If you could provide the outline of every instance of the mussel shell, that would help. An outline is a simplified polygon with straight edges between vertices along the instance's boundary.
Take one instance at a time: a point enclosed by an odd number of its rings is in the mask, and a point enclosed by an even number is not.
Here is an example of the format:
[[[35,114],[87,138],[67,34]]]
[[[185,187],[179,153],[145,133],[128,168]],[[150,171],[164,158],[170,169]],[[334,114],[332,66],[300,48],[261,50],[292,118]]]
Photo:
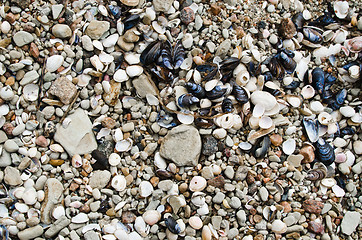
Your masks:
[[[227,92],[227,89],[226,88],[222,88],[222,87],[218,85],[216,86],[210,91],[206,91],[206,95],[208,99],[213,100],[220,98]]]
[[[325,80],[325,74],[323,70],[321,68],[317,67],[318,68],[313,69],[312,74],[312,83],[315,89],[316,89],[319,94],[322,94],[324,90]]]
[[[132,28],[137,25],[140,21],[141,18],[140,17],[138,14],[133,14],[135,15],[131,15],[125,18],[124,22],[123,20],[124,26],[124,31],[126,31]]]
[[[194,121],[195,125],[200,128],[210,128],[214,125],[212,121],[210,120],[205,119],[201,118],[196,118]]]
[[[218,68],[216,64],[204,64],[202,65],[198,65],[196,68],[197,72],[198,70],[202,75],[204,81],[208,81],[214,78],[216,75],[218,71]]]
[[[182,45],[181,41],[178,41],[175,45],[172,52],[173,63],[174,69],[178,69],[182,64],[185,58],[185,51]]]
[[[239,64],[240,63],[240,59],[239,59],[235,57],[229,57],[227,58],[221,62],[220,67],[220,71],[223,72],[233,71]]]
[[[233,85],[233,91],[232,91],[234,95],[236,100],[242,104],[244,104],[248,102],[249,100],[249,95],[245,88],[244,88],[240,86],[235,83]]]
[[[297,30],[301,30],[303,28],[305,21],[304,16],[303,18],[303,14],[304,13],[300,12],[296,14],[292,17],[292,20],[295,25],[297,29]]]
[[[282,79],[283,78],[285,74],[285,70],[281,64],[280,63],[278,59],[278,55],[277,55],[273,57],[272,58],[270,61],[269,66],[268,66],[270,71],[272,75],[278,79]]]
[[[336,22],[336,20],[334,20],[331,12],[327,11],[325,11],[323,15],[319,17],[315,20],[309,23],[309,25],[314,26],[326,26],[328,25]]]
[[[354,128],[350,126],[348,126],[340,130],[340,137],[343,137],[347,135],[354,135],[356,132]]]
[[[338,186],[345,190],[346,190],[346,184],[344,179],[340,176],[335,176],[334,178],[336,181]]]
[[[325,170],[321,168],[317,168],[319,169],[313,169],[309,171],[308,171],[306,179],[313,181],[320,180],[326,177],[327,174]]]
[[[149,65],[154,64],[158,59],[160,57],[161,51],[162,42],[160,41],[154,41],[147,46],[141,54],[140,57],[140,62],[146,66]]]
[[[205,97],[206,93],[204,88],[200,85],[193,83],[187,82],[185,85],[185,86],[189,93],[190,93],[200,99]]]
[[[315,149],[317,159],[325,165],[328,166],[332,164],[335,160],[335,155],[333,147],[322,138],[321,138],[316,142],[315,143]]]
[[[330,107],[334,110],[338,110],[341,107],[345,100],[347,96],[347,90],[345,89],[343,89],[337,93],[333,99],[330,99],[328,103]]]
[[[171,71],[166,68],[164,68],[156,66],[150,69],[151,73],[153,73],[153,75],[157,77],[158,80],[165,82],[173,82],[174,78],[174,76]]]
[[[160,65],[162,65],[170,70],[173,70],[173,65],[172,52],[171,54],[172,48],[171,44],[167,39],[162,45],[161,53],[162,61],[161,60]]]
[[[233,104],[231,99],[229,98],[225,98],[222,103],[222,109],[224,113],[229,113],[233,111]]]
[[[178,99],[178,103],[180,107],[188,107],[194,104],[199,102],[199,99],[191,94],[182,94]]]
[[[308,27],[304,27],[303,29],[303,33],[306,39],[309,41],[313,43],[319,43],[323,41],[323,36],[316,30]]]
[[[254,157],[259,159],[260,158],[264,158],[266,155],[271,144],[271,140],[270,140],[269,136],[266,136],[261,139],[258,139],[257,143],[255,144],[251,150],[252,153]]]
[[[311,119],[304,118],[302,121],[302,123],[304,127],[304,131],[305,131],[307,136],[309,140],[309,141],[313,143],[318,141],[319,137],[319,129],[317,124],[316,123],[316,122]]]
[[[273,76],[270,71],[266,71],[268,72],[263,73],[264,79],[265,82],[270,81],[273,79]]]
[[[156,175],[161,179],[171,179],[173,176],[174,175],[170,172],[166,170],[162,169],[158,169],[157,171],[156,169]]]
[[[300,86],[300,81],[292,81],[291,83],[283,87],[286,89],[294,90]]]
[[[285,70],[288,74],[292,74],[295,70],[297,65],[293,58],[291,57],[290,56],[290,55],[283,51],[279,55],[280,62],[282,66],[283,66]]]
[[[121,7],[113,5],[109,5],[108,7],[112,15],[117,19],[119,19],[120,18],[122,14]]]
[[[169,217],[165,219],[165,224],[168,229],[173,233],[175,234],[179,234],[181,232],[181,228],[180,227],[176,221],[172,216],[169,216]]]

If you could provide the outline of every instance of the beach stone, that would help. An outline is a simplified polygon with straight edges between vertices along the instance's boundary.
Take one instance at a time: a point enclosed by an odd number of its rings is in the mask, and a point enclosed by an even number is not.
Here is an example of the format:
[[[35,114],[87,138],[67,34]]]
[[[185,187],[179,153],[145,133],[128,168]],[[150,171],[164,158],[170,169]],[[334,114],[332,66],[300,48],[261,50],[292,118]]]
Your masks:
[[[1,155],[0,158],[0,167],[3,167],[10,166],[12,162],[11,158],[10,153],[9,153],[5,150],[3,150]]]
[[[304,156],[300,154],[296,155],[292,155],[294,154],[290,155],[289,155],[287,159],[287,161],[288,163],[296,168],[300,167],[301,166],[301,162],[304,158]]]
[[[53,4],[51,8],[52,9],[52,13],[53,19],[57,19],[58,18],[60,14],[63,9],[63,4]]]
[[[225,194],[221,192],[217,192],[219,193],[216,193],[212,200],[213,202],[218,204],[222,203],[222,202],[225,198]]]
[[[77,92],[77,89],[75,85],[65,77],[61,77],[52,83],[52,85],[49,90],[49,93],[58,97],[60,101],[64,103],[65,104],[70,104]]]
[[[239,198],[237,197],[232,197],[229,202],[230,207],[235,208],[233,209],[237,209],[240,208],[241,204],[241,202]]]
[[[189,24],[194,21],[195,17],[195,14],[193,10],[189,7],[186,7],[182,9],[180,13],[180,18],[183,23],[187,25],[188,24]]]
[[[147,197],[151,195],[154,190],[152,184],[150,182],[146,181],[142,181],[139,186],[139,192],[141,197]]]
[[[354,141],[353,144],[353,149],[356,154],[361,155],[362,153],[362,141],[360,140],[356,140],[358,141]]]
[[[323,208],[324,204],[320,201],[315,200],[311,199],[310,199],[303,201],[303,206],[304,210],[310,213],[320,214]]]
[[[50,238],[54,236],[70,224],[70,220],[65,216],[62,216],[52,224],[45,233],[44,235],[46,238]]]
[[[225,178],[221,175],[218,176],[209,180],[208,181],[208,185],[219,188],[223,188],[225,184]]]
[[[22,231],[19,231],[17,235],[20,240],[28,240],[33,239],[42,235],[44,231],[42,226],[39,225],[34,227],[28,228]]]
[[[264,202],[268,200],[268,196],[269,196],[268,190],[264,187],[261,187],[259,190],[259,194],[262,201],[264,201]]]
[[[31,71],[30,71],[26,73],[25,74],[23,78],[21,79],[20,84],[21,85],[23,86],[33,82],[39,79],[39,75],[37,71],[33,70]]]
[[[9,166],[7,166],[4,171],[4,182],[9,185],[14,186],[22,184],[24,182],[21,179],[20,173],[19,170],[13,167]]]
[[[1,130],[0,131],[0,143],[4,143],[7,139],[8,141],[8,138],[5,132]]]
[[[324,228],[323,224],[315,221],[310,221],[308,224],[308,229],[312,232],[319,234],[323,233],[324,232]]]
[[[55,205],[56,205],[62,202],[63,198],[63,194],[64,188],[61,182],[58,180],[54,178],[48,178],[45,184],[44,188],[45,196],[41,209],[41,221],[46,224],[50,224],[52,221],[50,216],[51,212]]]
[[[96,40],[100,39],[105,32],[109,30],[110,26],[110,23],[106,21],[104,21],[92,20],[85,30],[85,34],[87,35],[92,39]]]
[[[64,39],[65,38],[70,38],[72,35],[72,31],[68,25],[64,24],[55,24],[52,29],[52,33],[55,37]]]
[[[13,40],[18,47],[21,47],[30,43],[34,40],[34,37],[30,33],[23,31],[19,31],[13,36]]]
[[[19,147],[15,142],[14,140],[10,139],[8,140],[4,143],[4,147],[7,152],[12,153],[18,151]]]
[[[209,156],[217,152],[218,150],[218,143],[216,139],[211,135],[206,135],[208,136],[203,137],[202,154],[208,156]]]
[[[220,58],[224,58],[227,54],[231,46],[231,42],[228,38],[227,40],[223,41],[218,47],[216,51],[215,56],[219,56]]]
[[[11,3],[13,3],[23,9],[24,9],[28,8],[31,3],[31,0],[11,0]]]
[[[89,231],[87,231],[84,235],[84,239],[87,240],[100,240],[100,237],[99,236],[95,231],[91,230]]]
[[[101,189],[105,188],[110,180],[111,176],[111,174],[109,171],[105,170],[96,170],[98,171],[94,171],[91,176],[89,181],[89,185],[93,188],[96,188]]]
[[[141,75],[133,80],[132,83],[135,88],[137,93],[141,98],[145,98],[147,94],[156,95],[157,95],[155,88],[153,86],[150,81],[153,81],[149,79],[148,80],[148,76],[144,74],[141,74]]]
[[[247,219],[246,214],[244,210],[239,210],[236,214],[237,220],[239,225],[241,226],[245,226],[246,221]]]
[[[166,12],[171,8],[173,1],[174,0],[153,0],[153,6],[156,12],[157,11],[162,12]]]
[[[361,220],[360,217],[361,217],[359,212],[351,211],[347,211],[343,218],[341,225],[341,230],[344,234],[349,235],[350,235],[355,231]]]
[[[60,123],[56,127],[56,132],[54,136],[54,140],[61,144],[63,148],[67,151],[70,156],[77,154],[83,155],[82,154],[93,152],[92,151],[97,148],[97,143],[94,135],[92,131],[92,123],[87,115],[83,109],[78,108],[74,113],[68,116],[71,121],[67,128],[64,128]]]
[[[161,156],[168,159],[172,160],[177,166],[197,166],[198,162],[201,151],[201,138],[198,131],[195,127],[188,125],[181,125],[174,128],[170,131],[168,133],[161,144],[160,151]]]

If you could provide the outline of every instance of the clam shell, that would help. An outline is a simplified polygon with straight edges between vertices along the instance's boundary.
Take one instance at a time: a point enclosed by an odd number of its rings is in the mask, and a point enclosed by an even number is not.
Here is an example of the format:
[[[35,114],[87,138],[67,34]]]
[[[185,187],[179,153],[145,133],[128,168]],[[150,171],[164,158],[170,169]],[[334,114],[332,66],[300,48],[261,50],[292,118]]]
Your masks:
[[[125,190],[127,182],[124,176],[122,175],[117,175],[115,176],[114,176],[112,180],[111,185],[114,189],[118,191],[122,191]]]
[[[114,153],[110,154],[108,161],[111,166],[116,166],[121,162],[121,158],[117,153]]]
[[[132,139],[129,138],[125,140],[122,140],[116,143],[115,148],[118,152],[125,152],[129,151],[132,147],[133,143]]]
[[[206,91],[210,91],[216,87],[218,85],[219,81],[215,79],[216,80],[211,80],[206,83],[205,84],[205,89]]]
[[[268,129],[269,128],[273,125],[273,120],[269,117],[265,116],[263,117],[259,120],[259,124],[260,128],[264,129]]]
[[[21,213],[25,213],[29,210],[29,206],[25,205],[27,204],[21,203],[17,202],[19,203],[15,203],[15,209],[19,211]]]
[[[303,101],[299,96],[291,95],[287,95],[286,98],[287,101],[292,107],[297,108],[301,106]]]
[[[199,219],[201,218],[197,216],[193,216],[189,218],[189,225],[193,228],[197,230],[202,228],[203,227],[203,223],[201,219]]]
[[[194,117],[193,115],[178,113],[177,115],[177,119],[183,124],[192,124],[194,121]]]
[[[138,65],[131,65],[133,66],[129,66],[126,68],[126,72],[129,77],[133,77],[140,76],[143,72],[143,67],[142,67]]]
[[[93,40],[93,42],[92,43],[95,48],[101,51],[105,50],[104,49],[103,44],[101,42],[97,40]]]
[[[160,169],[166,169],[167,167],[167,163],[165,159],[161,157],[160,153],[158,151],[156,154],[155,152],[154,161],[154,165]]]
[[[293,139],[291,138],[289,139],[284,142],[283,141],[282,148],[283,152],[287,155],[292,155],[296,148],[296,141]]]
[[[338,183],[336,181],[334,178],[325,178],[321,180],[321,185],[325,186],[323,187],[331,188]]]
[[[102,42],[102,43],[105,48],[109,48],[115,46],[117,42],[119,37],[118,33],[114,33],[116,34],[113,34],[109,36],[105,39]]]
[[[333,193],[337,196],[335,197],[344,197],[345,193],[345,192],[342,188],[337,185],[334,185],[332,188]]]
[[[349,8],[349,5],[347,1],[335,1],[333,6],[335,14],[338,18],[343,19],[347,17]]]
[[[331,115],[329,113],[325,112],[321,112],[318,116],[318,121],[323,125],[328,125],[333,119]]]
[[[274,233],[281,234],[285,233],[287,230],[287,225],[282,221],[278,219],[276,220],[272,223],[271,229]]]
[[[214,123],[218,126],[225,129],[229,129],[233,127],[234,123],[234,119],[233,114],[229,113],[231,114],[225,114],[214,119]]]
[[[39,89],[38,85],[34,84],[27,84],[23,89],[23,96],[25,100],[32,102],[32,101],[36,101],[38,99],[38,95]]]
[[[77,85],[81,87],[83,87],[87,86],[92,78],[90,75],[86,74],[82,74],[78,76],[78,81]]]
[[[125,54],[124,58],[128,64],[132,65],[139,64],[140,62],[140,54],[130,53],[126,53],[128,54]]]
[[[113,78],[116,82],[121,82],[119,83],[127,81],[129,78],[129,77],[126,72],[125,70],[121,69],[118,70],[114,73]]]
[[[113,62],[114,61],[114,57],[112,55],[102,52],[101,54],[100,52],[99,59],[103,64],[107,65]]]
[[[56,206],[53,210],[52,212],[52,216],[54,219],[58,219],[62,216],[65,216],[65,210],[63,206],[59,205],[60,206]]]
[[[310,85],[307,85],[303,87],[301,91],[301,94],[304,99],[310,99],[314,97],[315,93],[315,92],[314,88]]]
[[[223,139],[227,136],[227,132],[226,131],[224,128],[217,128],[219,129],[215,129],[213,132],[213,136],[218,139]]]
[[[127,6],[129,6],[133,7],[138,5],[139,4],[139,0],[121,0],[119,1]]]
[[[244,86],[248,83],[250,79],[250,75],[248,71],[241,71],[236,77],[236,78],[235,82],[240,86]]]
[[[54,72],[60,67],[61,67],[64,62],[64,57],[61,55],[54,55],[50,57],[49,57],[46,62],[46,70],[49,72]]]
[[[263,91],[256,91],[252,93],[250,97],[251,102],[255,105],[259,104],[263,105],[265,110],[268,111],[273,109],[277,104],[277,102],[274,96],[267,92]]]
[[[97,55],[95,55],[91,57],[90,60],[91,63],[94,68],[96,68],[97,71],[101,72],[104,68],[104,67],[103,63],[102,63]]]
[[[207,182],[205,178],[200,176],[195,176],[195,178],[194,176],[190,182],[189,187],[190,191],[195,192],[200,192],[207,187]]]
[[[252,112],[253,117],[259,118],[259,117],[263,116],[263,115],[265,111],[264,105],[260,104],[256,104],[253,110],[253,114]]]

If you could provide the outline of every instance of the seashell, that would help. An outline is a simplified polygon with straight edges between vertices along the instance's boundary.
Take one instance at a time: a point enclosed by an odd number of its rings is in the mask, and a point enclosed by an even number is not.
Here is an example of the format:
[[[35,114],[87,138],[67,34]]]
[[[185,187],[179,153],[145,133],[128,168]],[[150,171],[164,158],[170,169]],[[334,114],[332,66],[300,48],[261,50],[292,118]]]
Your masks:
[[[4,21],[3,23],[2,21],[1,28],[0,26],[2,33],[7,34],[10,32],[11,28],[11,26],[9,22],[8,21]]]
[[[178,102],[178,105],[182,108],[188,107],[199,102],[200,100],[196,97],[191,94],[182,94],[178,99],[177,104]]]
[[[95,67],[98,72],[101,72],[104,68],[104,67],[103,63],[102,63],[97,55],[95,55],[91,57],[90,60],[91,63],[93,67]]]
[[[287,227],[286,223],[285,223],[282,221],[278,219],[276,220],[272,223],[271,229],[274,233],[278,234],[282,234],[286,232],[287,231]]]
[[[250,75],[248,71],[241,71],[236,77],[235,81],[237,85],[241,86],[245,86],[248,83],[250,79]]]
[[[169,218],[165,218],[165,224],[169,231],[175,234],[179,234],[181,231],[180,225],[176,222],[174,218],[170,215],[170,216],[167,217]]]
[[[247,138],[248,141],[251,142],[270,133],[275,129],[275,125],[273,123],[273,126],[271,128],[267,129],[261,129],[257,131],[253,130],[252,132],[251,130]]]
[[[240,86],[235,83],[234,85],[233,83],[233,89],[232,91],[235,97],[235,98],[239,103],[244,104],[248,102],[250,97],[250,95],[249,91],[245,88]]]
[[[203,226],[202,219],[201,221],[200,217],[196,216],[192,216],[191,218],[190,216],[188,223],[189,221],[189,225],[193,228],[197,230],[202,228]]]
[[[222,109],[224,113],[229,113],[233,111],[233,104],[231,99],[229,98],[225,98],[222,103]]]
[[[147,210],[142,216],[145,222],[146,223],[152,226],[153,225],[157,223],[161,218],[161,214],[156,210]]]
[[[185,59],[181,65],[180,68],[183,70],[190,70],[192,66],[193,62],[193,58],[191,54],[189,54]]]
[[[81,167],[83,162],[81,156],[79,154],[75,154],[74,156],[73,154],[72,161],[72,166],[76,168],[77,168]]]
[[[306,133],[309,140],[310,141],[313,143],[317,141],[319,137],[318,128],[318,126],[313,120],[304,118],[302,122],[304,127],[304,129]]]
[[[347,17],[349,8],[349,5],[347,1],[335,1],[333,5],[334,12],[336,16],[340,19],[345,19]]]
[[[161,156],[159,152],[156,152],[154,158],[154,165],[160,169],[166,169],[167,165],[167,164],[166,160],[162,157]]]
[[[140,54],[128,53],[126,54],[125,54],[124,58],[127,63],[131,65],[139,64],[140,62]]]
[[[212,234],[211,230],[210,230],[209,226],[205,226],[207,225],[203,226],[202,231],[202,235],[201,233],[202,240],[212,240],[213,235]]]
[[[116,82],[121,82],[119,83],[127,81],[129,78],[129,77],[126,72],[126,71],[122,69],[119,69],[114,73],[113,78]]]
[[[325,165],[328,166],[332,164],[335,160],[335,155],[333,147],[323,139],[321,137],[315,144],[315,151],[317,159]]]
[[[273,109],[277,103],[277,102],[274,96],[267,92],[263,91],[256,91],[252,93],[250,97],[251,102],[255,105],[260,104],[264,107],[265,111],[267,111]]]
[[[217,128],[219,129],[215,129],[213,132],[213,136],[218,139],[223,139],[227,136],[227,132],[226,131],[224,128]]]
[[[345,89],[343,89],[337,93],[334,97],[334,99],[329,99],[328,103],[329,107],[333,109],[334,111],[339,109],[344,102],[347,96],[347,90]]]
[[[21,203],[17,202],[19,203],[15,203],[15,209],[19,211],[21,213],[25,213],[29,210],[29,206],[25,205],[27,204]]]
[[[161,50],[162,42],[158,41],[154,41],[147,46],[141,54],[140,57],[140,62],[145,65],[150,65],[156,62],[159,57],[161,53]],[[192,59],[191,60],[192,62]]]
[[[153,29],[159,34],[164,34],[166,32],[166,28],[165,27],[160,25],[157,21],[153,21],[152,24]]]
[[[102,42],[103,46],[106,48],[114,47],[116,44],[118,40],[119,36],[119,35],[120,34],[116,33],[114,34],[113,34],[109,36],[105,39]]]
[[[98,225],[100,224],[96,224],[92,223],[94,224],[88,224],[83,227],[82,228],[82,232],[83,234],[91,230],[95,230],[100,232],[101,230],[100,226]]]
[[[59,205],[55,207],[54,208],[52,212],[52,216],[54,219],[58,219],[63,216],[65,216],[65,208],[61,205]]]
[[[361,51],[362,49],[362,36],[358,36],[360,37],[354,37],[356,38],[349,39],[346,41],[345,41],[344,45],[349,51],[353,53],[357,53]]]
[[[233,127],[234,121],[233,114],[224,114],[224,115],[214,118],[214,123],[218,126],[224,129],[229,129]]]
[[[253,45],[253,39],[250,34],[249,32],[248,34],[243,37],[242,40],[242,44],[243,48],[248,49],[250,49]]]
[[[7,70],[4,64],[2,63],[0,63],[0,73],[1,75],[5,74],[6,70]]]
[[[302,29],[305,39],[314,44],[321,43],[323,41],[323,37],[321,33],[317,30],[314,28],[308,27],[304,27],[303,30]]]
[[[314,97],[315,93],[315,92],[314,88],[310,85],[307,85],[303,87],[301,91],[301,94],[304,99],[310,99]]]
[[[286,98],[287,101],[292,107],[297,108],[301,106],[303,101],[299,96],[291,95],[287,95]]]
[[[320,124],[321,123],[323,125],[327,125],[332,121],[332,117],[329,113],[325,112],[321,112],[318,116],[318,120]]]
[[[355,65],[348,68],[348,73],[350,77],[354,79],[358,79],[360,76],[361,67],[357,65]]]
[[[327,188],[331,188],[337,184],[337,181],[333,178],[325,178],[321,180],[321,185]]]
[[[115,149],[116,151],[121,152],[125,152],[129,151],[132,147],[133,143],[133,140],[131,138],[127,138],[127,139],[119,141],[120,142],[116,142]]]
[[[283,152],[287,155],[289,155],[293,154],[296,148],[296,143],[295,139],[290,138],[290,139],[287,140],[283,142],[282,147]]]
[[[205,178],[200,176],[194,176],[191,181],[190,180],[189,187],[190,191],[195,192],[200,192],[207,187],[207,182]]]
[[[127,182],[126,181],[125,177],[122,175],[117,175],[115,176],[114,176],[112,180],[111,185],[116,191],[120,191],[120,192],[124,190],[125,190]]]
[[[72,216],[71,222],[74,223],[84,223],[88,221],[89,221],[89,219],[87,215],[88,214],[83,213],[79,213],[79,214],[73,217]]]
[[[111,166],[117,166],[121,161],[121,157],[116,153],[111,153],[109,157],[108,161]]]
[[[204,205],[206,203],[205,198],[205,194],[201,192],[196,192],[192,194],[191,201],[196,207],[200,207]]]
[[[183,47],[181,41],[177,41],[173,49],[172,54],[172,60],[174,68],[174,69],[178,69],[183,63],[185,59],[185,52]],[[197,82],[197,79],[194,81]],[[195,75],[194,73],[194,79],[195,77]],[[194,70],[197,72],[199,71]]]
[[[284,18],[286,19],[282,19],[280,26],[280,31],[283,37],[289,39],[293,38],[296,34],[297,32],[296,27],[292,20],[289,18]]]
[[[273,124],[273,122],[271,118],[266,116],[262,117],[259,121],[259,124],[260,128],[265,129],[269,129]]]
[[[9,112],[9,106],[6,104],[4,104],[0,106],[0,116],[4,116],[8,114]]]
[[[60,153],[64,152],[64,148],[59,144],[53,144],[49,146],[49,147],[51,151]]]
[[[188,82],[185,85],[185,86],[188,91],[189,92],[194,96],[200,99],[205,97],[205,95],[206,93],[204,88],[200,85]],[[210,80],[208,83],[211,82]],[[206,88],[206,85],[205,86]]]
[[[194,117],[193,115],[187,114],[178,113],[177,115],[177,119],[183,124],[192,124],[194,121]]]
[[[313,17],[312,16],[309,10],[305,9],[306,10],[303,10],[302,14],[304,19],[308,21],[309,20]]]
[[[114,62],[114,57],[112,55],[102,52],[99,55],[99,59],[103,64],[108,65],[113,62]]]
[[[46,66],[46,70],[49,72],[55,72],[58,68],[62,66],[64,62],[64,57],[61,55],[54,55],[48,58],[47,57]]]
[[[255,158],[264,158],[266,155],[269,148],[271,144],[271,141],[269,137],[268,136],[264,136],[262,140],[259,139],[252,149],[253,150],[251,150]]]
[[[334,35],[333,40],[333,42],[338,44],[339,42],[339,44],[344,43],[348,35],[348,32],[347,31],[343,29],[339,29]]]
[[[28,84],[24,86],[23,91],[23,96],[25,100],[32,102],[32,101],[36,101],[38,98],[39,89],[38,85],[34,84]]]
[[[126,72],[129,77],[133,77],[140,76],[143,72],[143,68],[141,66],[137,65],[131,65],[133,66],[129,66],[126,68]]]

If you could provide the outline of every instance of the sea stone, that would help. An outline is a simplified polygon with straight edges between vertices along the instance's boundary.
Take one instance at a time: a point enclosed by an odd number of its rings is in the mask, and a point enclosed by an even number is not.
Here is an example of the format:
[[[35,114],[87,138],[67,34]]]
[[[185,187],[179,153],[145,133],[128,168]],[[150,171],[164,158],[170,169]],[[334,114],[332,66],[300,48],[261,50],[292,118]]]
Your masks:
[[[220,188],[220,189],[224,187],[225,183],[225,178],[221,175],[218,176],[209,180],[208,179],[208,183],[207,181],[208,185],[218,188]]]
[[[85,34],[89,36],[91,38],[95,40],[96,40],[100,39],[103,34],[107,31],[108,31],[110,27],[110,23],[106,21],[102,21],[92,20],[85,30]]]
[[[14,186],[22,184],[24,182],[21,179],[19,170],[13,167],[9,166],[7,166],[4,171],[4,182],[9,185],[12,186]]]
[[[67,117],[71,120],[69,125],[65,128],[59,123],[56,128],[56,132],[54,136],[54,140],[61,144],[62,146],[68,153],[71,156],[78,154],[82,155],[83,154],[92,152],[93,150],[97,148],[97,143],[94,135],[92,131],[92,123],[87,115],[83,109],[79,108],[73,113]]]
[[[18,238],[21,240],[28,240],[37,238],[37,237],[42,235],[44,230],[42,226],[38,225],[30,228],[24,229],[26,230],[20,231],[18,233]]]
[[[11,165],[12,161],[11,160],[10,152],[9,154],[6,150],[3,150],[1,155],[0,158],[0,167],[5,167]]]
[[[303,206],[304,210],[310,213],[320,214],[323,208],[324,204],[320,201],[310,199],[303,201]]]
[[[343,218],[341,225],[341,229],[343,233],[347,235],[351,235],[355,230],[359,224],[361,220],[360,219],[360,213],[358,212],[347,211]]]
[[[66,227],[70,224],[70,220],[65,216],[62,216],[52,224],[44,234],[46,238],[50,238],[54,236],[60,231]]]
[[[324,228],[323,224],[315,221],[310,221],[308,224],[308,229],[312,232],[319,234],[323,233],[324,232]]]
[[[203,155],[209,156],[217,152],[218,150],[218,145],[217,147],[218,142],[217,141],[212,135],[208,135],[203,138],[203,147],[202,151]]]
[[[197,166],[198,162],[201,151],[201,139],[198,131],[195,127],[188,125],[181,125],[176,127],[169,131],[161,145],[160,149],[160,153],[162,157],[172,160],[177,166]]]
[[[156,12],[157,11],[162,12],[166,12],[171,8],[173,1],[174,0],[153,0],[153,6]]]
[[[50,224],[51,222],[51,212],[55,205],[56,205],[62,202],[64,196],[63,195],[64,188],[61,182],[58,180],[54,178],[49,178],[46,182],[44,187],[45,195],[44,202],[43,200],[41,211],[41,221],[46,224]]]
[[[219,46],[216,51],[215,56],[219,56],[220,58],[224,58],[227,54],[231,46],[231,42],[228,38],[227,40],[223,41]]]
[[[60,38],[68,38],[72,36],[72,31],[68,25],[64,24],[55,24],[52,29],[52,33],[55,37]]]
[[[109,182],[111,177],[111,173],[109,171],[105,170],[97,170],[96,172],[95,170],[90,178],[89,183],[90,187],[95,188],[101,189],[107,186],[108,182]]]
[[[25,74],[21,81],[20,80],[20,85],[23,86],[33,82],[39,79],[40,76],[39,75],[37,71],[35,70],[31,70],[33,71],[30,71],[26,73]]]
[[[77,90],[76,86],[70,81],[67,78],[63,77],[62,77],[53,82],[53,83],[49,90],[49,93],[58,97],[62,103],[63,102],[65,104],[70,104],[76,94]]]
[[[34,40],[34,37],[30,33],[23,31],[19,31],[13,36],[13,40],[18,47],[21,47],[30,43]]]
[[[137,78],[135,78],[132,82],[136,90],[138,95],[142,98],[145,98],[147,94],[156,95],[156,91],[151,82],[153,80],[149,80],[147,75],[143,74],[142,74]]]

